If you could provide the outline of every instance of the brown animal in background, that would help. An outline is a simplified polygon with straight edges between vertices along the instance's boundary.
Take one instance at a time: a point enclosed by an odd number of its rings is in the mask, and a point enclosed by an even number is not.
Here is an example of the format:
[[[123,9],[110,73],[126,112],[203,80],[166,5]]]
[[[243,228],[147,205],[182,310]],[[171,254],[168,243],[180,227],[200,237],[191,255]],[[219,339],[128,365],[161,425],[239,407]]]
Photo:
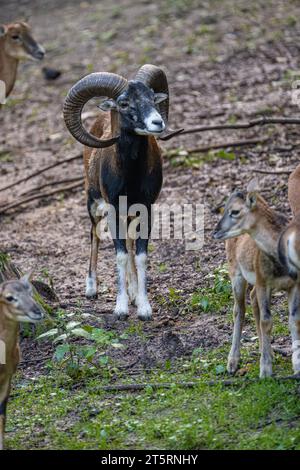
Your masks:
[[[300,211],[300,166],[299,164],[291,174],[288,183],[288,194],[289,202],[294,216],[287,228],[282,233],[278,245],[278,255],[281,262],[286,268],[291,276],[296,282],[299,287],[300,285]],[[294,310],[292,314],[293,316],[290,322],[290,327],[292,332],[293,344],[293,362],[300,362],[300,322],[298,310],[299,310],[300,300],[299,289],[297,290],[293,306]]]
[[[296,279],[298,276],[300,269],[300,166],[299,164],[291,174],[288,181],[288,197],[291,209],[294,217],[282,234],[279,241],[278,252],[281,261],[287,268],[291,276]]]
[[[298,165],[294,171],[290,174],[288,182],[288,197],[291,209],[294,216],[296,216],[300,211],[300,165]]]
[[[119,319],[128,317],[129,299],[137,305],[138,317],[143,320],[151,320],[152,310],[148,299],[146,283],[146,273],[148,244],[151,227],[152,206],[159,195],[162,183],[162,153],[155,137],[161,136],[167,126],[169,102],[167,78],[162,69],[152,65],[144,65],[137,73],[133,80],[128,81],[119,75],[108,73],[93,73],[83,78],[72,87],[65,101],[64,114],[67,127],[73,136],[84,145],[84,160],[86,176],[87,205],[92,224],[90,265],[86,283],[86,296],[93,299],[97,294],[97,280],[96,273],[99,239],[97,228],[109,206],[115,222],[115,233],[111,230],[115,247],[118,276],[118,292],[115,313]],[[81,121],[81,113],[84,106],[91,98],[96,97],[109,97],[98,106],[103,111],[95,122],[90,132],[85,131]],[[130,206],[140,212],[140,228],[146,232],[135,239],[136,249],[135,256],[133,249],[134,241],[127,233],[127,227],[131,219],[127,216]],[[126,197],[125,218],[122,223],[120,197]],[[133,214],[133,219],[138,217]]]
[[[237,370],[240,358],[240,344],[245,315],[245,302],[246,288],[248,283],[254,287],[251,293],[251,301],[256,323],[257,330],[260,341],[261,356],[260,365],[260,378],[272,376],[272,358],[271,337],[272,321],[270,305],[272,291],[284,290],[288,291],[289,305],[289,317],[293,346],[300,344],[300,292],[298,283],[290,277],[287,268],[280,263],[278,252],[278,240],[287,223],[287,218],[270,208],[265,200],[258,194],[256,181],[252,181],[249,185],[247,193],[236,192],[231,195],[225,207],[224,213],[214,233],[214,238],[218,240],[226,240],[226,250],[234,297],[234,330],[231,350],[228,359],[228,372],[233,373]],[[293,354],[293,366],[295,374],[300,372],[300,358]]]
[[[9,96],[14,86],[16,79],[18,64],[20,60],[26,60],[31,59],[42,60],[45,54],[44,48],[36,42],[32,35],[31,30],[28,24],[23,22],[18,22],[6,25],[0,25],[0,80],[5,83],[6,91],[6,97]]]
[[[7,281],[0,285],[0,451],[3,447],[6,413],[7,402],[9,397],[12,377],[16,370],[20,359],[20,355],[18,338],[19,332],[19,322],[28,322],[35,323],[43,318],[43,313],[39,305],[32,299],[32,287],[29,281],[29,276],[25,276],[19,280]]]

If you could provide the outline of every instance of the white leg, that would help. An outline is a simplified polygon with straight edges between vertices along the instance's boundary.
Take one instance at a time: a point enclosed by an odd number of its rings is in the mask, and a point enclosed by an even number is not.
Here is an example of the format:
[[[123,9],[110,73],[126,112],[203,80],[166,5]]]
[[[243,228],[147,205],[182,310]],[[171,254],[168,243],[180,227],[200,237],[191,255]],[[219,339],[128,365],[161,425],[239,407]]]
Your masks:
[[[98,250],[99,246],[99,239],[96,232],[96,225],[93,225],[91,231],[91,249],[90,262],[89,271],[86,280],[86,298],[97,298],[97,276],[96,272],[97,268]]]
[[[152,316],[152,309],[149,302],[147,294],[146,276],[147,262],[147,257],[146,253],[141,253],[135,256],[136,270],[137,268],[138,287],[137,304],[138,312],[138,317],[142,320],[151,320]]]
[[[124,252],[118,252],[116,258],[117,262],[118,280],[118,289],[117,300],[115,310],[115,314],[119,319],[123,319],[127,318],[128,314],[128,301],[129,301],[127,293],[126,280],[126,274],[128,259],[128,254]]]
[[[128,291],[129,297],[132,303],[135,304],[137,303],[138,289],[138,285],[136,268],[134,256],[133,249],[134,240],[128,238],[127,241],[128,256],[127,271],[127,275]]]
[[[97,295],[97,284],[96,273],[89,273],[86,278],[86,297],[91,298],[95,298]]]

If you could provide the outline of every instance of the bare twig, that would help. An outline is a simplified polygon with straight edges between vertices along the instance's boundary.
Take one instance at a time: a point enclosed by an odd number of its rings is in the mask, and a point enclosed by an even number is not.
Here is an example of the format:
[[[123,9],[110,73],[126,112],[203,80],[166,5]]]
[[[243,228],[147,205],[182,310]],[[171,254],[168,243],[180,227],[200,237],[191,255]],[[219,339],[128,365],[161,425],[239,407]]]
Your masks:
[[[4,214],[5,213],[9,210],[16,208],[22,205],[30,202],[36,200],[48,197],[57,194],[61,192],[72,190],[82,186],[83,182],[83,179],[82,181],[70,184],[57,189],[47,192],[30,196],[26,198],[22,199],[19,200],[4,207],[0,207],[0,214]]]
[[[136,391],[143,390],[148,387],[156,390],[162,388],[170,388],[174,386],[177,386],[185,388],[191,388],[199,386],[201,384],[211,386],[219,385],[226,386],[241,386],[250,383],[254,383],[262,380],[258,378],[254,379],[245,378],[244,380],[235,379],[219,380],[212,380],[205,383],[193,381],[193,382],[155,383],[146,383],[120,384],[108,385],[96,387],[98,391],[99,390],[115,392],[116,391]],[[300,375],[291,375],[293,376],[280,377],[282,376],[274,377],[275,380],[280,381],[287,381],[291,380],[300,381]]]
[[[240,387],[249,384],[263,382],[263,380],[259,378],[244,378],[243,380],[239,379],[217,380],[213,380],[206,382],[195,381],[191,382],[185,382],[149,383],[118,384],[93,387],[90,391],[104,391],[108,392],[137,391],[143,390],[149,387],[155,390],[162,389],[168,389],[177,386],[184,388],[192,388],[200,385],[215,386],[236,386]],[[278,376],[273,377],[274,380],[281,381],[300,381],[300,375],[293,375],[284,377]],[[84,385],[84,382],[78,382],[73,385],[72,389],[76,389]],[[37,387],[30,390],[30,393],[39,393],[40,388]],[[11,397],[16,397],[21,394],[17,391],[11,394]]]
[[[36,187],[30,189],[24,192],[20,193],[21,196],[30,194],[35,193],[40,190],[45,188],[48,187],[56,186],[61,184],[70,183],[83,180],[83,176],[81,175],[82,176],[72,177],[74,178],[65,179],[57,181],[52,181]]]
[[[11,188],[19,184],[27,181],[53,168],[63,164],[66,163],[82,158],[82,153],[79,154],[73,157],[71,157],[67,159],[61,160],[41,169],[31,174],[26,177],[20,179],[4,187],[0,188],[0,192]]]
[[[252,171],[257,173],[266,174],[276,175],[287,174],[287,175],[290,174],[293,170],[294,169],[284,170],[277,170],[273,171],[271,170],[257,169],[253,169]]]
[[[261,117],[256,119],[245,122],[230,124],[225,124],[205,125],[187,129],[184,130],[179,134],[182,135],[190,134],[200,132],[216,130],[235,129],[244,129],[270,124],[300,124],[300,118],[289,118],[281,117],[273,118],[265,117]]]

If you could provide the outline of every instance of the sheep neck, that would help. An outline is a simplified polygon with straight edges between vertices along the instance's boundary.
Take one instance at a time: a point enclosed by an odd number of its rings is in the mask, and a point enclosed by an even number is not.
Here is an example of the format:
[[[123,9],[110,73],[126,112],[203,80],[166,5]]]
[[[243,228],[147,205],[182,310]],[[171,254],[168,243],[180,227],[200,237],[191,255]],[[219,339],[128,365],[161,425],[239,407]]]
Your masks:
[[[16,79],[18,63],[18,60],[6,54],[5,49],[5,43],[4,45],[5,38],[0,39],[0,79],[5,83],[6,87],[6,97],[10,94],[13,88]]]

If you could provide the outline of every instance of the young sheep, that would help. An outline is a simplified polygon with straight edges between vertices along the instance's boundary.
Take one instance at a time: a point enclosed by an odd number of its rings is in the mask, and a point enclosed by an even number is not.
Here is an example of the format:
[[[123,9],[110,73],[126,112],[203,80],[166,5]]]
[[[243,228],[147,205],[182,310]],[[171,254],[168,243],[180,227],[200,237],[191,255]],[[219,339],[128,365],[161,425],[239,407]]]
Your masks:
[[[43,318],[43,313],[41,309],[32,298],[32,288],[27,275],[19,280],[7,281],[0,285],[0,381],[0,450],[3,450],[3,445],[7,402],[9,397],[12,377],[16,370],[20,359],[20,353],[18,341],[19,327],[19,322],[28,322],[35,323]]]
[[[298,284],[290,277],[287,268],[280,263],[277,250],[279,237],[287,222],[285,217],[271,209],[255,188],[255,182],[249,184],[248,193],[236,192],[231,195],[225,207],[225,211],[214,233],[214,239],[219,240],[226,240],[226,250],[234,297],[234,330],[231,350],[228,359],[228,372],[233,373],[237,370],[240,357],[240,343],[245,314],[245,298],[247,283],[255,286],[251,293],[251,301],[260,343],[261,354],[260,367],[260,378],[272,376],[272,360],[271,337],[272,321],[270,309],[270,304],[272,291],[284,290],[288,291],[289,303],[290,323],[293,345],[300,344],[300,293]],[[300,372],[300,358],[293,354],[293,367],[296,374]]]
[[[24,60],[33,59],[42,60],[45,53],[44,48],[36,42],[31,33],[31,30],[28,24],[23,22],[19,22],[6,25],[0,25],[0,81],[5,82],[6,92],[6,97],[8,97],[12,90],[15,84],[19,60]]]
[[[128,317],[128,299],[136,303],[138,311],[138,317],[143,320],[151,320],[152,310],[147,296],[146,279],[146,271],[148,242],[151,229],[151,207],[159,195],[162,184],[162,154],[155,137],[161,136],[167,125],[169,101],[168,96],[168,83],[165,73],[158,67],[151,65],[145,65],[138,72],[133,80],[129,81],[118,75],[110,73],[93,73],[83,78],[72,87],[65,101],[64,116],[67,127],[73,136],[84,145],[84,161],[86,177],[86,190],[88,211],[92,222],[91,237],[91,252],[89,272],[86,282],[86,296],[93,299],[97,294],[96,268],[99,240],[96,227],[104,216],[106,203],[115,210],[116,232],[113,236],[117,262],[118,280],[118,292],[115,313],[119,319]],[[147,216],[140,223],[141,227],[147,225],[146,237],[139,236],[136,240],[136,255],[132,254],[134,241],[125,235],[122,224],[126,224],[125,233],[130,219],[120,220],[119,196],[127,196],[126,212],[130,206],[138,204],[146,208]],[[109,97],[98,106],[103,110],[88,133],[81,123],[81,113],[84,106],[92,97]],[[128,282],[128,292],[126,284],[126,277]]]

